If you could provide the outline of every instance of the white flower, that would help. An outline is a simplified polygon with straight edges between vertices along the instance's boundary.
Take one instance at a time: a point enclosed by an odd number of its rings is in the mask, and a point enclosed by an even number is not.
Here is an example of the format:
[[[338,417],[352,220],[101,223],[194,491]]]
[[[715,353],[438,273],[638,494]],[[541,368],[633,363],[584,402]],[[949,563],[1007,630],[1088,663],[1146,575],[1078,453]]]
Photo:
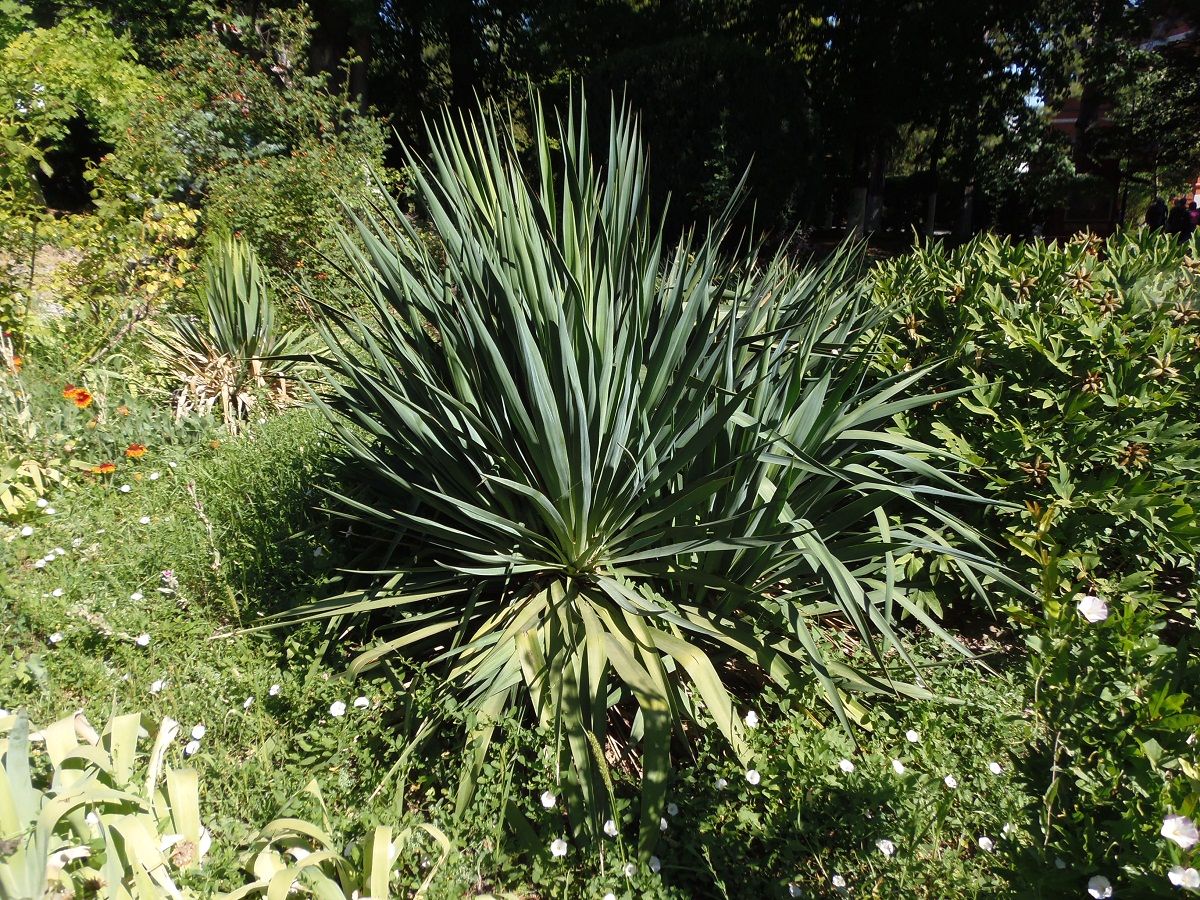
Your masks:
[[[725,789],[728,785],[728,781],[722,777],[718,777],[715,782],[715,786],[719,789]]]
[[[34,532],[34,527],[27,525],[22,527],[20,531],[21,536],[26,537],[32,536]]]
[[[270,687],[268,692],[269,696],[278,696],[281,690],[281,686],[278,684],[272,684]]]
[[[1185,869],[1181,866],[1176,866],[1168,871],[1168,877],[1172,885],[1189,890],[1193,890],[1200,889],[1200,873],[1195,867]]]
[[[49,635],[48,639],[49,643],[53,644],[57,644],[63,640],[64,636],[61,631],[57,631]]]
[[[44,508],[48,505],[48,501],[44,498],[37,498],[35,505],[39,508]]]
[[[167,679],[155,679],[150,686],[150,692],[153,694],[158,694],[167,686]]]
[[[135,643],[140,647],[147,647],[151,641],[151,636],[147,633],[140,633],[135,640]]]
[[[897,759],[892,759],[891,764],[892,768],[896,775],[904,775],[906,768],[903,762]]]
[[[57,588],[50,593],[55,597],[62,597],[64,592],[62,588]]]
[[[1015,826],[1011,823],[1005,823],[1002,829],[1002,833],[1007,836],[1008,835],[1015,831]]]
[[[602,900],[616,900],[616,897],[614,893],[610,891],[605,894]]]
[[[177,467],[177,463],[173,461],[169,461],[171,462],[168,462],[168,466],[173,469]]]
[[[803,894],[802,888],[798,885],[794,884],[788,884],[788,895],[792,898],[797,898],[802,896]]]
[[[846,879],[841,875],[835,874],[830,881],[835,888],[842,889],[846,888]]]
[[[101,822],[100,816],[93,810],[87,813],[85,817],[86,822],[94,827],[98,827]]]
[[[920,740],[920,735],[918,731],[910,729],[905,734],[906,739],[911,743],[918,743]]]
[[[660,831],[664,832],[668,830],[669,824],[665,817],[660,817]]]
[[[667,814],[673,817],[678,815],[679,811],[679,807],[673,802],[667,805]]]
[[[1185,816],[1172,815],[1165,818],[1160,832],[1161,836],[1171,840],[1185,851],[1200,842],[1200,834],[1195,824]]]
[[[747,727],[752,728],[756,728],[759,724],[759,718],[757,714],[754,710],[749,710],[743,719]]]
[[[329,708],[329,713],[334,717],[341,717],[346,712],[346,706],[344,702],[340,701],[335,701]]]
[[[1081,597],[1077,604],[1077,611],[1091,624],[1105,620],[1108,615],[1108,608],[1105,602],[1097,596],[1088,594]]]
[[[143,593],[139,591],[136,591],[130,595],[130,600],[134,602],[139,602],[144,599]]]
[[[761,775],[756,769],[751,769],[746,772],[746,780],[752,785],[758,785],[761,780]]]
[[[952,789],[957,788],[958,784],[956,778],[952,775],[947,775],[943,780],[947,788]]]
[[[610,837],[616,837],[618,833],[617,825],[613,819],[608,819],[604,824],[603,829],[606,835]]]
[[[125,493],[129,493],[131,490],[131,486],[128,484],[122,484],[119,488],[120,492]]]
[[[890,857],[894,855],[895,851],[895,846],[893,842],[887,839],[881,839],[876,842],[876,846],[885,857]]]
[[[552,856],[562,858],[567,854],[568,846],[565,840],[558,838],[553,841],[550,846],[550,851]]]
[[[53,552],[56,557],[60,557],[66,554],[66,550],[60,547],[55,547]]]
[[[356,698],[353,704],[355,708],[362,709],[368,708],[370,705],[369,699],[365,696],[361,696]]]
[[[980,836],[977,841],[980,848],[986,852],[992,852],[994,848],[994,843],[990,837],[986,836]]]
[[[160,475],[159,471],[153,471],[148,475],[149,480],[154,481],[159,479]]]
[[[651,856],[649,860],[649,867],[652,872],[657,874],[661,869],[661,862],[657,856]]]
[[[56,514],[56,509],[52,507],[48,507],[44,510],[44,514],[47,515],[52,516]]]
[[[34,564],[34,568],[40,569],[45,568],[46,564],[45,559],[38,559]]]
[[[987,767],[991,774],[996,775],[1000,775],[1002,772],[1002,767],[999,763],[995,761],[989,762]]]
[[[841,771],[848,774],[854,771],[855,767],[851,761],[847,759],[841,759],[838,765]]]
[[[196,724],[191,731],[191,737],[197,741],[203,738],[206,733],[206,727],[202,724]]]
[[[185,756],[191,756],[200,750],[200,740],[192,739],[185,746],[183,752]]]
[[[248,710],[253,705],[254,701],[254,696],[248,696],[243,703],[243,709]]]
[[[546,790],[541,794],[540,799],[542,806],[547,809],[553,808],[556,804],[556,796],[553,792]]]
[[[139,524],[143,525],[143,526],[151,524],[151,518],[148,516],[142,516],[139,520]]]
[[[72,548],[79,548],[83,543],[83,539],[78,537],[72,540]]]
[[[632,863],[628,863],[624,866],[623,870],[625,877],[629,878],[633,877],[636,872],[636,866]]]
[[[1103,900],[1113,896],[1113,889],[1109,880],[1105,876],[1097,875],[1089,879],[1087,886],[1088,895],[1097,900]]]

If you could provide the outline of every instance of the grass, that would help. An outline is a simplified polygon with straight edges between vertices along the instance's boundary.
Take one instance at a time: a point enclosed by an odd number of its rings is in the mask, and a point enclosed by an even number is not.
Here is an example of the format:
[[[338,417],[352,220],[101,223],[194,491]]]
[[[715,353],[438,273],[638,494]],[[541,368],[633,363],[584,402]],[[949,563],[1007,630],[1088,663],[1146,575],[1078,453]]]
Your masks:
[[[631,879],[622,872],[635,844],[637,787],[633,772],[615,761],[610,774],[622,818],[620,838],[588,853],[573,847],[562,861],[549,854],[550,841],[568,833],[560,804],[546,810],[538,796],[555,783],[553,737],[510,720],[504,727],[467,815],[450,814],[457,762],[454,737],[462,715],[421,672],[392,671],[373,681],[348,682],[340,673],[358,636],[338,622],[294,630],[244,633],[286,600],[325,596],[336,588],[338,557],[355,541],[313,511],[332,462],[313,416],[296,410],[255,426],[242,438],[202,432],[187,444],[156,447],[112,483],[81,481],[54,498],[55,516],[38,516],[32,536],[6,526],[0,536],[10,575],[0,603],[0,631],[8,658],[0,668],[0,706],[27,706],[34,722],[48,722],[79,707],[97,724],[116,711],[138,710],[208,729],[190,763],[201,772],[203,815],[215,838],[208,862],[187,884],[202,897],[240,885],[243,848],[265,822],[286,810],[308,816],[349,841],[377,823],[435,822],[449,833],[458,849],[429,892],[447,898],[502,890],[538,897],[731,897],[842,896],[831,879],[841,875],[854,896],[972,897],[1004,894],[1007,871],[1028,863],[1030,796],[1017,773],[1032,734],[1022,712],[1024,686],[1015,674],[995,676],[939,658],[927,643],[930,686],[965,703],[876,704],[857,746],[828,719],[815,693],[765,698],[759,727],[750,732],[763,777],[756,787],[719,746],[703,745],[668,790],[671,808],[658,850],[661,873],[639,865]],[[414,719],[434,713],[447,725],[412,756],[401,759]],[[525,821],[513,830],[499,813],[509,798]],[[302,791],[313,778],[327,801],[323,811]],[[178,592],[160,591],[164,569],[176,573]],[[32,562],[57,547],[66,552],[39,570]],[[875,844],[886,837],[897,846],[887,858]],[[335,700],[347,704],[344,716],[330,714]],[[980,849],[979,836],[992,838],[994,851]],[[909,728],[921,733],[919,744],[903,737]],[[182,741],[169,752],[182,763]],[[410,863],[415,885],[422,860]]]

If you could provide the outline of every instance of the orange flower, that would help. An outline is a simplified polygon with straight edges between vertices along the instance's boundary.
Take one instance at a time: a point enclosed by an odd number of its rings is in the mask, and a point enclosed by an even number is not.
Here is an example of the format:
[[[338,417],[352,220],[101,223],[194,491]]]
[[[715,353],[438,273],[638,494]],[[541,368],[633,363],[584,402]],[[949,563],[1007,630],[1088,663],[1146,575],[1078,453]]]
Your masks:
[[[64,399],[73,399],[77,388],[72,384],[68,384],[64,387],[62,395]]]
[[[127,448],[125,452],[125,457],[132,459],[139,459],[145,455],[147,451],[147,446],[137,443],[131,443]]]
[[[104,462],[91,468],[91,473],[99,475],[109,475],[115,472],[117,467],[115,463],[111,462]]]
[[[23,364],[23,359],[19,356],[13,356],[11,363],[12,370],[14,374],[20,374]]]
[[[63,397],[73,401],[78,408],[83,409],[91,405],[94,397],[84,388],[67,385],[63,392]]]

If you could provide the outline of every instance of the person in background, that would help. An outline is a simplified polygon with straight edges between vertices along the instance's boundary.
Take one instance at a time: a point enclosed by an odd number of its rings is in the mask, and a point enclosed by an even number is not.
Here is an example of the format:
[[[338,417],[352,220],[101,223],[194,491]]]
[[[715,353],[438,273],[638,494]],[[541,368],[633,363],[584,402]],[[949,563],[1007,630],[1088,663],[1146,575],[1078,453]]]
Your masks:
[[[1166,224],[1168,212],[1167,205],[1161,196],[1155,196],[1147,209],[1145,216],[1145,225],[1152,229],[1162,229]]]
[[[1166,233],[1177,235],[1182,239],[1189,239],[1194,228],[1193,223],[1184,199],[1180,197],[1174,201],[1167,218]]]
[[[1200,224],[1200,208],[1194,199],[1188,206],[1190,219],[1193,232]]]

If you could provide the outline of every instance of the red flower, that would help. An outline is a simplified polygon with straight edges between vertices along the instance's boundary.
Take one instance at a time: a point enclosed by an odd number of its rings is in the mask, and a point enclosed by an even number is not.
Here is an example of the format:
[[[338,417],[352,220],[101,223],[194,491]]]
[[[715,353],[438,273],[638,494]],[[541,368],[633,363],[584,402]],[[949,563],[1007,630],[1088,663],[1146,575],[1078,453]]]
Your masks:
[[[115,472],[117,467],[115,463],[108,461],[92,467],[91,472],[98,475],[110,475]]]
[[[147,446],[137,443],[131,443],[127,448],[125,452],[125,457],[132,459],[139,459],[144,456],[147,451]]]

